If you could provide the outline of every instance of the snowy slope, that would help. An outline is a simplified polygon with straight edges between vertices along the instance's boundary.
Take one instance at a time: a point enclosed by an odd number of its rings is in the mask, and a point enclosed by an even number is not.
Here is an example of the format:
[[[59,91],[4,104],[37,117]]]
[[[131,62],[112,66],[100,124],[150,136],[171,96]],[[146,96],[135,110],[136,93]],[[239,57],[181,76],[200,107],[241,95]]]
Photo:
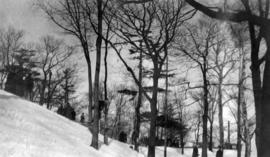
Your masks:
[[[140,153],[138,153],[129,148],[129,145],[113,140],[109,140],[109,145],[107,146],[102,143],[103,137],[100,135],[100,140],[101,147],[98,151],[89,146],[91,142],[91,135],[87,128],[65,118],[38,105],[8,93],[0,90],[0,148],[0,157],[142,157],[147,156],[147,147],[140,147]],[[180,155],[180,149],[168,148],[168,157],[173,157],[177,156],[182,157],[190,157],[192,153],[192,149],[185,149],[185,155]],[[236,157],[236,152],[231,150],[226,150],[224,153],[224,157]],[[156,157],[163,157],[163,147],[156,147]],[[215,151],[213,152],[209,152],[209,157],[215,157]],[[198,152],[201,152],[200,148]]]
[[[36,104],[22,99],[6,92],[0,90],[0,149],[1,147],[0,156],[3,157],[132,157],[140,157],[141,155],[130,149],[128,145],[115,141],[111,141],[109,146],[102,145],[99,151],[94,149],[89,146],[91,142],[91,135],[87,128],[82,126],[43,108]]]
[[[183,156],[180,149],[172,148],[167,148],[167,157],[191,157],[193,149],[191,148],[185,148]],[[234,150],[224,150],[224,157],[237,157],[236,151]],[[156,157],[164,157],[164,147],[156,147]],[[214,149],[213,152],[209,151],[208,152],[208,157],[216,157],[216,149]],[[147,156],[147,149],[145,148],[141,148],[140,152]],[[199,154],[201,154],[201,148],[199,148]],[[252,157],[254,157],[253,155]]]

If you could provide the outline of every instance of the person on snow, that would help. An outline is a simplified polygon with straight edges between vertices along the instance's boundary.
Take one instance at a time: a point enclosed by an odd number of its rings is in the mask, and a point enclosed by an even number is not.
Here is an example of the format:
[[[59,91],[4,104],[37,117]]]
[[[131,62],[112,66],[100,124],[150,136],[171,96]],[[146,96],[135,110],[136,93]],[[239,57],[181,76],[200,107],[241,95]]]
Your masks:
[[[75,122],[76,118],[76,113],[74,109],[72,107],[71,116],[71,120],[74,120]]]
[[[223,151],[221,147],[222,146],[217,147],[219,148],[216,154],[216,157],[223,157]]]
[[[83,123],[84,123],[85,119],[84,113],[82,113],[80,117],[80,122]]]
[[[193,150],[192,157],[198,157],[199,156],[198,152],[198,148],[196,144],[195,144],[193,148]]]

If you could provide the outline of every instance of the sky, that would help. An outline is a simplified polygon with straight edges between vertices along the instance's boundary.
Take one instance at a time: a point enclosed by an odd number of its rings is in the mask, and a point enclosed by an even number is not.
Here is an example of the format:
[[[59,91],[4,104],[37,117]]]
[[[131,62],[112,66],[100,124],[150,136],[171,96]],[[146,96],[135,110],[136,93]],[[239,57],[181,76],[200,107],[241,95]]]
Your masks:
[[[0,26],[1,28],[5,27],[12,26],[18,29],[21,29],[25,31],[25,40],[30,41],[39,39],[42,35],[54,33],[56,32],[56,27],[51,24],[42,13],[41,10],[38,10],[34,3],[37,0],[0,0],[1,5],[0,6]]]

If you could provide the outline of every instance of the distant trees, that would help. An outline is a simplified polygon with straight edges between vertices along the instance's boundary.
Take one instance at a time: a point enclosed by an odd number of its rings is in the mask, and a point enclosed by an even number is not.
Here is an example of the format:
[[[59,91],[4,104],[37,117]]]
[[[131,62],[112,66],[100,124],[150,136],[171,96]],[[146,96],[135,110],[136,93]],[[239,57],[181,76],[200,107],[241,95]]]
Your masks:
[[[36,66],[33,60],[34,53],[33,52],[35,51],[31,50],[22,48],[15,51],[12,56],[13,60],[11,64],[6,67],[7,77],[5,85],[5,90],[12,93],[17,95],[28,99],[31,100],[32,96],[32,92],[34,85],[34,81],[33,76],[38,75],[38,71],[37,73],[33,68]]]
[[[179,116],[175,116],[179,119],[179,123],[183,126],[184,126],[183,128],[179,130],[180,140],[181,154],[184,154],[184,149],[187,139],[188,133],[189,133],[191,128],[188,125],[189,121],[187,120],[191,117],[189,116],[188,116],[186,104],[183,102],[184,98],[184,94],[180,92],[182,91],[176,90],[173,94],[173,102],[174,106],[175,114]]]
[[[91,0],[90,2],[86,0],[85,2],[86,10],[87,15],[90,20],[89,22],[91,23],[92,27],[96,33],[97,37],[96,38],[96,61],[95,70],[94,85],[93,94],[94,112],[93,125],[90,129],[92,132],[93,136],[91,146],[92,146],[97,149],[98,149],[98,143],[99,125],[99,96],[98,98],[99,93],[100,73],[101,57],[101,53],[103,37],[103,17],[104,9],[106,8],[106,4],[104,4],[103,0],[97,0],[96,3],[96,11],[93,7],[89,6],[89,2],[91,4]],[[97,19],[94,23],[98,23],[95,26],[92,20],[93,16]],[[93,10],[95,10],[94,14],[93,15]]]
[[[43,2],[39,1],[39,7],[43,10],[53,23],[54,23],[65,32],[75,37],[79,41],[84,53],[85,58],[87,63],[88,73],[89,103],[88,112],[89,128],[93,134],[92,146],[98,150],[99,117],[98,115],[99,109],[99,89],[101,57],[102,44],[103,38],[103,27],[104,19],[103,15],[107,5],[108,1],[104,2],[101,0],[97,0],[96,3],[92,1],[88,0],[79,1],[77,0],[65,0],[60,2]],[[96,52],[95,67],[94,88],[92,85],[92,74],[90,53],[91,41],[91,37],[96,37],[96,42],[95,46]],[[92,111],[94,109],[94,117]]]
[[[73,0],[63,0],[65,1],[53,2],[49,2],[39,1],[39,6],[51,20],[54,23],[66,33],[76,38],[79,42],[83,51],[85,59],[87,64],[88,74],[88,81],[89,97],[88,95],[89,100],[88,115],[89,117],[87,121],[92,122],[93,93],[92,82],[92,75],[90,53],[90,48],[92,45],[91,40],[92,30],[89,22],[89,18],[83,6],[85,1],[85,3],[89,3],[88,2],[87,0],[83,1]]]
[[[8,71],[8,69],[7,68],[12,65],[14,65],[14,56],[15,52],[19,50],[23,44],[22,40],[24,36],[24,32],[21,30],[16,30],[16,29],[12,27],[8,27],[10,28],[4,29],[2,28],[0,31],[0,57],[1,61],[0,70],[0,88],[3,89],[4,89],[5,80],[7,79]]]
[[[71,99],[72,99],[71,94],[73,94],[75,91],[75,84],[77,80],[77,76],[75,75],[77,75],[76,66],[75,68],[73,67],[68,67],[64,69],[63,68],[62,74],[63,72],[63,80],[60,85],[61,88],[63,92],[62,91],[63,95],[62,96],[64,99],[65,104],[68,104]]]
[[[217,89],[217,95],[216,93],[217,98],[215,98],[216,102],[218,106],[218,110],[219,132],[219,142],[220,146],[224,146],[224,133],[223,114],[223,106],[231,100],[225,98],[224,95],[225,95],[224,88],[226,85],[231,87],[236,84],[230,83],[228,83],[227,79],[232,72],[236,71],[236,66],[237,58],[236,54],[237,52],[236,50],[233,42],[229,40],[229,36],[222,32],[221,29],[227,29],[229,32],[228,25],[224,24],[222,25],[217,29],[219,29],[219,33],[215,38],[214,42],[216,42],[216,43],[212,48],[212,56],[208,59],[212,62],[211,75],[213,77],[212,81],[214,85]]]
[[[248,29],[250,40],[251,52],[251,67],[253,88],[253,92],[255,101],[256,119],[256,136],[257,156],[264,157],[269,156],[270,152],[267,146],[270,145],[270,141],[267,138],[270,132],[269,125],[270,120],[269,116],[270,110],[268,104],[270,100],[269,91],[270,89],[269,82],[263,80],[269,80],[270,75],[270,61],[268,57],[270,53],[269,48],[270,43],[269,32],[269,28],[270,24],[269,19],[269,1],[263,1],[263,2],[259,0],[252,3],[248,1],[244,0],[240,1],[241,9],[237,8],[238,11],[227,10],[223,11],[220,10],[216,11],[194,0],[186,0],[187,4],[188,3],[196,9],[213,18],[230,21],[238,23],[245,22],[248,24]],[[263,57],[261,58],[259,54],[261,45],[263,38],[267,47]],[[262,63],[266,63],[265,64],[263,72],[263,79],[261,77],[261,67]]]
[[[73,104],[75,97],[71,94],[74,94],[77,81],[77,71],[76,66],[71,67],[71,66],[62,69],[61,74],[59,80],[61,80],[60,83],[57,88],[54,88],[55,92],[53,96],[52,94],[51,100],[53,97],[53,100],[57,102],[61,102],[59,107],[58,108],[57,112],[62,115],[72,120],[75,120],[76,118],[76,114]]]
[[[21,30],[17,30],[11,26],[6,29],[2,28],[0,31],[0,88],[30,100],[34,99],[33,98],[34,78],[39,74],[34,68],[36,67],[36,63],[34,60],[35,53],[34,49],[30,46],[23,42],[24,32]]]
[[[239,62],[238,73],[238,82],[237,86],[238,90],[237,101],[237,156],[241,156],[242,152],[242,141],[246,142],[245,143],[245,155],[246,157],[250,156],[251,150],[251,137],[250,128],[248,125],[247,103],[248,103],[245,97],[246,90],[247,84],[246,84],[248,77],[246,70],[247,62],[248,64],[247,49],[247,43],[248,39],[247,38],[247,34],[240,28],[236,26],[235,26],[233,27],[232,28],[232,33],[235,38],[234,42],[239,52],[238,58]]]
[[[183,40],[185,40],[185,44],[178,47],[181,52],[182,52],[199,67],[203,80],[202,79],[203,99],[203,142],[202,155],[203,157],[207,157],[208,135],[207,122],[208,124],[209,102],[209,79],[208,77],[210,68],[210,64],[208,61],[208,57],[209,59],[211,49],[215,44],[214,39],[217,33],[217,24],[211,21],[199,21],[198,25],[188,26],[187,31],[187,37]],[[186,44],[186,43],[190,43],[191,44]]]
[[[60,98],[56,96],[59,92],[59,86],[63,80],[61,72],[63,69],[64,63],[71,55],[75,51],[74,47],[68,46],[61,40],[57,39],[52,36],[45,36],[40,39],[40,42],[36,41],[37,42],[27,43],[23,41],[24,32],[20,30],[16,30],[15,28],[10,27],[7,29],[1,29],[0,38],[0,60],[1,66],[0,77],[1,87],[8,91],[18,95],[24,97],[29,100],[34,101],[38,101],[42,106],[45,102],[49,110],[52,106],[51,103],[55,104],[60,102]],[[58,99],[57,101],[54,99]]]
[[[74,51],[74,47],[69,47],[62,41],[52,36],[44,36],[46,37],[42,37],[40,43],[37,47],[38,55],[38,66],[41,70],[41,74],[39,89],[39,104],[42,105],[46,102],[48,110],[50,108],[51,108],[50,104],[52,97],[55,93],[55,91],[60,84],[63,80],[62,76],[61,76],[60,72],[63,68],[64,63],[71,55]]]
[[[156,126],[155,126],[157,115],[157,107],[158,85],[159,79],[161,76],[161,71],[169,51],[171,42],[175,39],[175,37],[178,32],[179,28],[184,21],[191,17],[192,11],[182,13],[182,8],[184,7],[184,3],[177,1],[177,2],[168,0],[160,2],[155,1],[143,4],[133,5],[132,4],[120,5],[118,9],[111,18],[115,17],[112,28],[112,32],[117,35],[118,39],[122,42],[126,43],[130,46],[134,47],[148,57],[153,67],[153,71],[152,75],[153,77],[152,96],[150,97],[148,93],[142,88],[142,91],[145,97],[149,100],[151,108],[149,139],[148,157],[155,157],[155,146]],[[111,46],[113,47],[120,59],[132,76],[138,86],[142,86],[139,81],[134,72],[123,58],[119,51],[111,41]],[[141,41],[143,48],[139,45]]]

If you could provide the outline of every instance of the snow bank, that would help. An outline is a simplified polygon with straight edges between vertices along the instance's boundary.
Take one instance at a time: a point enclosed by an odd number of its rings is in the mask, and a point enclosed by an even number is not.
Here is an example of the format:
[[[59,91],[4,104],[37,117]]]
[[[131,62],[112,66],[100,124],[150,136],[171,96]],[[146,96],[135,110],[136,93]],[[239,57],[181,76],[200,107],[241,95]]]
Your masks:
[[[36,104],[30,102],[8,93],[0,90],[0,149],[1,147],[0,156],[3,157],[141,157],[142,155],[130,149],[128,145],[116,141],[110,140],[109,146],[105,146],[101,141],[101,149],[98,151],[90,147],[91,139],[91,135],[87,128],[67,119]]]
[[[167,157],[191,157],[193,149],[191,148],[186,148],[184,149],[184,153],[182,156],[181,151],[181,149],[171,148],[167,148]],[[235,150],[224,150],[224,157],[236,157],[237,155]],[[156,157],[164,157],[164,147],[156,147]],[[213,152],[209,151],[208,152],[208,157],[216,157],[216,149],[214,149]],[[141,148],[140,151],[142,153],[146,156],[147,154],[147,149],[145,148]],[[199,154],[201,154],[201,150],[199,147]]]
[[[140,153],[138,153],[129,148],[129,145],[113,140],[109,140],[109,145],[107,146],[102,143],[103,138],[100,134],[100,142],[101,148],[97,151],[90,146],[92,136],[86,127],[65,118],[34,103],[30,102],[1,90],[0,91],[0,149],[1,147],[0,157],[142,157],[147,156],[147,147],[140,147]],[[192,148],[185,148],[185,154],[181,155],[180,149],[168,148],[168,157],[191,157],[192,153]],[[225,150],[224,157],[236,157],[236,151],[230,150]],[[163,147],[156,147],[156,157],[163,157]],[[215,157],[215,152],[208,152],[208,157]],[[198,153],[201,153],[200,148]]]

